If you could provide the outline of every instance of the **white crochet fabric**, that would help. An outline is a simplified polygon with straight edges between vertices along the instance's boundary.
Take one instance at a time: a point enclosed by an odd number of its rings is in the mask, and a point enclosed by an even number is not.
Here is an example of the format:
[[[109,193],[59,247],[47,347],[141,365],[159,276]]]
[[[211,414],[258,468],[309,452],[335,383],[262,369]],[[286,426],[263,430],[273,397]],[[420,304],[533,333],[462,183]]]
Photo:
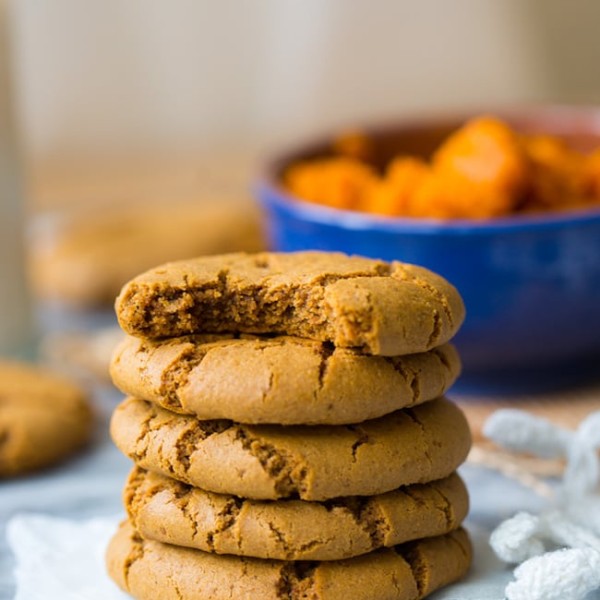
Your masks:
[[[500,524],[491,535],[490,544],[500,560],[511,563],[523,563],[514,570],[515,580],[507,585],[505,592],[507,600],[583,600],[587,594],[600,587],[600,464],[598,452],[600,448],[600,412],[594,413],[584,420],[576,432],[569,431],[525,412],[514,410],[502,410],[493,414],[484,426],[484,434],[497,444],[510,451],[527,452],[545,458],[565,458],[567,462],[565,473],[556,495],[554,505],[539,515],[522,512]]]

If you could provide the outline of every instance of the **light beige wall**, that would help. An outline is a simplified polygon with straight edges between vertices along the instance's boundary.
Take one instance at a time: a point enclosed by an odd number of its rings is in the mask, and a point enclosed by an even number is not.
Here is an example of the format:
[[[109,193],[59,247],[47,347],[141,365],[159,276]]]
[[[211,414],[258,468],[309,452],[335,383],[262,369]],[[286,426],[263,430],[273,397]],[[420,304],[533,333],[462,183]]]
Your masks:
[[[417,111],[527,100],[545,95],[548,83],[520,0],[212,0],[20,0],[16,1],[16,50],[23,130],[30,160],[37,166],[64,159],[81,161],[127,155],[172,156],[200,152],[214,147],[267,148],[338,125]]]
[[[537,47],[536,51],[546,75],[548,97],[565,102],[575,101],[592,104],[600,102],[600,2],[596,0],[526,0],[524,7],[524,17],[531,25]]]

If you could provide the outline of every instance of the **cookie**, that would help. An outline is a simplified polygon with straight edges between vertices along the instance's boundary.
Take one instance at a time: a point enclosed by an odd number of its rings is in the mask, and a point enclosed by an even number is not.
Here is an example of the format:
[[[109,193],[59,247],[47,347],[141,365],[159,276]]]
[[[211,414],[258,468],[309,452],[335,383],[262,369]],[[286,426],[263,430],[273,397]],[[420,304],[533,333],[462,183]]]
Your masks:
[[[286,334],[333,343],[336,347],[356,347],[366,354],[392,356],[423,352],[447,342],[458,329],[464,318],[464,306],[456,289],[441,277],[423,268],[397,262],[391,263],[338,253],[299,252],[293,253],[232,254],[166,264],[142,274],[125,285],[116,302],[117,315],[122,328],[131,335],[148,338],[172,337],[194,333],[211,333],[228,332]]]
[[[92,413],[84,392],[69,380],[36,366],[12,362],[0,362],[0,477],[13,476],[54,464],[79,449],[90,437],[92,425]]]
[[[242,425],[226,420],[201,421],[193,417],[172,413],[148,401],[128,397],[114,412],[111,423],[111,433],[118,448],[142,467],[209,491],[257,499],[272,499],[295,497],[305,500],[324,500],[341,496],[362,496],[380,494],[412,483],[424,483],[449,476],[466,458],[471,442],[468,426],[462,412],[448,400],[439,399],[356,425],[312,426]]]
[[[406,544],[342,561],[314,562],[286,562],[213,554],[142,539],[129,523],[124,523],[111,541],[106,556],[109,574],[123,590],[140,600],[229,600],[242,598],[268,600],[339,600],[346,597],[355,600],[418,600],[465,575],[471,563],[472,549],[466,531],[460,529],[447,535]]]
[[[445,345],[425,353],[396,357],[365,356],[352,349],[337,348],[325,343],[291,337],[233,339],[230,335],[215,342],[215,336],[199,335],[155,341],[127,337],[112,356],[111,371],[113,381],[124,393],[152,401],[175,412],[195,415],[201,419],[229,419],[244,423],[308,424],[351,424],[378,417],[404,407],[416,405],[440,396],[455,382],[460,370],[458,355],[452,346]]]
[[[216,553],[284,560],[339,560],[370,552],[381,547],[389,547],[412,540],[445,534],[459,527],[468,512],[468,498],[466,489],[458,474],[427,484],[417,484],[376,496],[342,498],[323,503],[298,500],[256,501],[211,493],[136,467],[131,473],[124,492],[125,505],[134,527],[144,538]]]
[[[261,220],[258,210],[248,203],[228,201],[219,203],[193,202],[143,203],[85,212],[52,224],[46,223],[46,228],[38,227],[31,238],[30,265],[30,277],[35,294],[42,299],[80,307],[92,307],[112,304],[124,283],[144,270],[161,263],[208,254],[239,251],[257,251],[265,249]]]

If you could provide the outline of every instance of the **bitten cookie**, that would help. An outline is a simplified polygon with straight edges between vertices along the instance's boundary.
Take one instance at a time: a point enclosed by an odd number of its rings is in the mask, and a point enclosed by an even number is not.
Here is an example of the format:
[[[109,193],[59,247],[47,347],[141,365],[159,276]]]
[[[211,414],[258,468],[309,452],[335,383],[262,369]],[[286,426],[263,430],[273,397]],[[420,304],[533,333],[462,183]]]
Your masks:
[[[135,529],[145,538],[175,545],[195,548],[209,552],[283,560],[340,560],[367,553],[382,547],[389,547],[412,540],[445,534],[459,527],[468,512],[468,494],[458,474],[429,484],[418,484],[376,496],[342,498],[323,503],[298,500],[254,501],[204,491],[136,467],[131,473],[124,492],[125,505]]]
[[[448,400],[439,399],[356,425],[314,426],[241,425],[226,420],[201,421],[193,417],[175,414],[147,401],[129,398],[116,408],[111,421],[111,433],[118,448],[140,466],[166,475],[204,490],[256,499],[271,499],[298,497],[304,500],[323,500],[344,496],[380,494],[412,483],[425,483],[448,476],[465,460],[471,443],[469,428],[461,411]]]
[[[445,345],[425,353],[400,357],[365,356],[353,350],[338,348],[324,343],[292,337],[233,339],[229,336],[201,335],[155,341],[127,337],[113,355],[111,367],[113,381],[124,393],[152,401],[175,412],[195,415],[201,419],[230,419],[244,423],[307,424],[351,424],[378,417],[404,407],[416,405],[440,396],[452,385],[461,370],[458,355],[452,346]]]
[[[375,552],[343,561],[315,562],[284,562],[214,554],[141,539],[129,523],[124,523],[110,542],[107,552],[107,566],[110,575],[121,588],[139,600],[225,600],[248,598],[266,600],[339,600],[346,597],[355,600],[420,600],[437,589],[462,577],[467,571],[471,563],[472,549],[466,532],[461,529],[446,535]]]
[[[14,362],[0,362],[0,478],[19,474],[54,464],[82,446],[90,437],[92,422],[92,413],[84,392],[69,380],[38,367]]]
[[[293,253],[231,254],[166,264],[142,274],[125,285],[116,302],[116,309],[120,324],[125,331],[138,337],[153,338],[171,337],[195,333],[237,332],[286,334],[333,343],[336,347],[355,347],[368,354],[393,356],[427,351],[448,341],[458,329],[464,319],[464,306],[456,289],[441,277],[423,268],[397,262],[391,263],[337,253],[299,252]]]

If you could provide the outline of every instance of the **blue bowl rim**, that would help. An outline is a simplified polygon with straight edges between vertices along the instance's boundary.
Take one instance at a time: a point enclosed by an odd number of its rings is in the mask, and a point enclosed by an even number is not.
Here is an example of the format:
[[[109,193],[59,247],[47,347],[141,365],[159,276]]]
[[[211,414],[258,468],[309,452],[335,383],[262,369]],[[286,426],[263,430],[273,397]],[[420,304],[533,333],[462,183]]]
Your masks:
[[[332,138],[331,134],[312,143],[304,144],[267,161],[255,186],[256,195],[265,205],[282,209],[306,221],[328,225],[337,225],[353,230],[368,230],[375,229],[389,233],[408,234],[412,233],[458,235],[478,233],[487,234],[518,232],[525,230],[541,231],[600,224],[600,206],[540,213],[522,214],[483,220],[463,219],[448,220],[428,218],[391,217],[369,213],[328,207],[306,201],[287,192],[280,182],[278,175],[282,167],[308,149],[315,147]],[[416,128],[449,123],[459,124],[467,119],[480,114],[492,114],[511,120],[530,119],[539,123],[548,118],[554,118],[560,130],[569,132],[571,122],[588,121],[588,132],[600,137],[600,109],[590,106],[545,105],[541,106],[524,106],[423,116],[412,119],[407,117],[392,122],[392,126],[406,126]],[[371,127],[360,128],[374,133],[387,129],[384,124]]]
[[[527,230],[548,230],[581,225],[600,224],[600,208],[563,211],[551,213],[512,216],[478,221],[467,219],[444,220],[440,219],[388,217],[363,212],[332,208],[311,203],[298,198],[286,192],[283,187],[265,178],[256,185],[257,195],[265,205],[275,206],[308,221],[325,225],[335,225],[354,230],[366,230],[375,229],[391,233],[405,234],[412,233],[439,233],[450,234],[483,233],[506,233]]]

